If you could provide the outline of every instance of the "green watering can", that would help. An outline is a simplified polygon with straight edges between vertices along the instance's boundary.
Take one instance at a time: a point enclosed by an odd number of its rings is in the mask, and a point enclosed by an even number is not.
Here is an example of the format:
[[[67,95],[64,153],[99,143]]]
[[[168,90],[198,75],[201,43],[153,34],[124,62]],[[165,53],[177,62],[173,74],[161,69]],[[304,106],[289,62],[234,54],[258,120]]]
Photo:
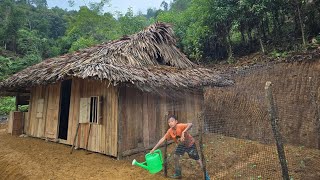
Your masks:
[[[163,159],[162,158],[162,153],[160,149],[158,149],[153,152],[155,153],[147,153],[145,156],[146,161],[142,163],[137,162],[135,159],[132,161],[132,165],[140,166],[141,167],[149,171],[149,173],[153,174],[157,173],[162,170]]]

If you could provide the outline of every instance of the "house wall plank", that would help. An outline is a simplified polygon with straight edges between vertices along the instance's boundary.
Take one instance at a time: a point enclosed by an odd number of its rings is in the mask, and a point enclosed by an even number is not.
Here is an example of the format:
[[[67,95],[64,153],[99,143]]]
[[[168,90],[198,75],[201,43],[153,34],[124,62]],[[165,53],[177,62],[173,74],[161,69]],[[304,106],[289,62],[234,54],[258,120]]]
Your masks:
[[[200,94],[186,94],[178,100],[143,92],[131,87],[121,87],[121,100],[119,104],[121,110],[120,114],[120,118],[122,125],[122,142],[120,145],[121,153],[125,155],[151,148],[155,145],[168,129],[167,118],[169,114],[175,114],[178,118],[178,122],[190,122],[194,124],[191,130],[191,134],[198,134],[198,121],[197,117],[202,109],[203,101],[203,96]]]
[[[32,87],[31,94],[30,103],[29,101],[29,106],[28,119],[27,117],[24,123],[24,132],[29,135],[35,137],[43,138],[44,136],[45,128],[47,113],[48,100],[47,93],[47,88],[44,86],[34,86],[36,87]],[[43,99],[43,102],[39,104],[39,99],[40,101],[41,102]],[[42,113],[38,113],[40,112],[42,108]],[[38,107],[41,106],[43,107]]]
[[[117,156],[117,128],[118,114],[117,110],[118,104],[118,97],[117,88],[109,84],[109,82],[91,80],[73,79],[72,84],[72,89],[70,106],[69,123],[69,132],[67,142],[68,144],[72,144],[76,132],[77,123],[79,122],[80,114],[80,98],[89,98],[92,96],[98,96],[103,98],[102,106],[102,122],[99,124],[92,124],[91,129],[90,136],[89,134],[88,150],[102,153],[113,156]],[[89,124],[81,124],[77,140],[76,146],[79,146],[81,148],[86,148],[89,130]]]
[[[60,102],[60,89],[61,83],[57,83],[57,84],[48,85],[47,87],[48,97],[47,95],[48,102],[46,116],[45,135],[46,138],[55,139],[57,138],[58,120],[59,116]]]

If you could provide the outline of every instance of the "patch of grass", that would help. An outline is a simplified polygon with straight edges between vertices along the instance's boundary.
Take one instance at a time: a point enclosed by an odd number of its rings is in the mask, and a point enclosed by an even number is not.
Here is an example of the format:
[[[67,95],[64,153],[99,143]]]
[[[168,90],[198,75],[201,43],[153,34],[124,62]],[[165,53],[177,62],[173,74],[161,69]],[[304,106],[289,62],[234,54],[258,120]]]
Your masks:
[[[253,169],[257,167],[258,166],[254,163],[252,163],[248,165]]]
[[[270,53],[271,57],[276,58],[286,58],[288,56],[288,52],[284,51],[285,52],[281,52],[279,51],[274,50]]]

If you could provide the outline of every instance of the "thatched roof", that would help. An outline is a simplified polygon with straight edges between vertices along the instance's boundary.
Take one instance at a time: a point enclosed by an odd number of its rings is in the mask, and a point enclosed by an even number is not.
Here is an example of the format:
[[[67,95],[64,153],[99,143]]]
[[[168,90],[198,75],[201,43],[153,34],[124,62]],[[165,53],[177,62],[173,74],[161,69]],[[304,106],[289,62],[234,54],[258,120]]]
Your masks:
[[[151,91],[162,89],[191,89],[205,85],[225,86],[232,82],[218,75],[218,73],[204,68],[198,67],[194,64],[182,53],[177,49],[172,29],[168,24],[161,23],[157,23],[136,34],[122,38],[122,39],[105,43],[76,52],[45,60],[33,66],[27,68],[15,74],[0,84],[0,91],[16,91],[33,86],[41,84],[50,84],[67,78],[74,77],[85,79],[86,78],[101,80],[109,80],[115,85],[121,83],[130,84],[135,86],[142,90]]]

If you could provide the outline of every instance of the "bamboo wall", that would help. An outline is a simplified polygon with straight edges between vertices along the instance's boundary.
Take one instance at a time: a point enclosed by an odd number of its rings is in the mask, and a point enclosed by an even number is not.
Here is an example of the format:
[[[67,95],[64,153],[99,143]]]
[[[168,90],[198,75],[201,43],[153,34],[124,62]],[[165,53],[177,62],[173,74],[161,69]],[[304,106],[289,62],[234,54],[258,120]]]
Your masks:
[[[191,130],[191,134],[196,134],[198,130],[198,123],[197,114],[201,111],[203,99],[201,95],[186,94],[181,100],[174,100],[167,97],[161,97],[148,93],[144,93],[136,89],[127,87],[122,87],[120,91],[120,99],[119,103],[120,113],[119,119],[120,121],[119,125],[122,132],[120,132],[121,135],[119,141],[121,151],[124,156],[153,147],[166,132],[168,128],[167,119],[167,114],[175,114],[179,122],[191,122],[195,125]]]

